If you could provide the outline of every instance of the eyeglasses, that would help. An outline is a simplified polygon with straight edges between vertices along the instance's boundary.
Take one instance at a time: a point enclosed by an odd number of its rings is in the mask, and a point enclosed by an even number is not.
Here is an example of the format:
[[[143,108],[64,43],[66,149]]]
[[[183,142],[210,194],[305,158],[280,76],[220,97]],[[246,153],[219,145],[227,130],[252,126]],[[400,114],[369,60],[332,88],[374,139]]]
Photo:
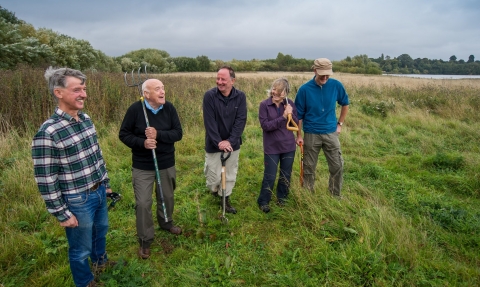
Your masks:
[[[331,76],[327,75],[319,75],[317,76],[321,79],[327,79]]]

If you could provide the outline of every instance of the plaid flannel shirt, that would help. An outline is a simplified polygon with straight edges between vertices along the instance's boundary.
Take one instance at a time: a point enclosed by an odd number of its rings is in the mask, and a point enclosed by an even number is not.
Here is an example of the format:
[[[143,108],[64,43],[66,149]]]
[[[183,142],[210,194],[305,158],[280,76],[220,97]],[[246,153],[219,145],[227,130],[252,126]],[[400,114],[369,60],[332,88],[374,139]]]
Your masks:
[[[80,112],[78,121],[57,107],[54,114],[46,121],[42,125],[34,137],[32,144],[32,157],[34,165],[34,176],[41,195],[46,204],[47,210],[61,222],[68,220],[72,215],[62,196],[64,194],[75,194],[87,191],[98,182],[104,181],[109,189],[109,180],[104,159],[97,140],[96,130],[89,116]]]

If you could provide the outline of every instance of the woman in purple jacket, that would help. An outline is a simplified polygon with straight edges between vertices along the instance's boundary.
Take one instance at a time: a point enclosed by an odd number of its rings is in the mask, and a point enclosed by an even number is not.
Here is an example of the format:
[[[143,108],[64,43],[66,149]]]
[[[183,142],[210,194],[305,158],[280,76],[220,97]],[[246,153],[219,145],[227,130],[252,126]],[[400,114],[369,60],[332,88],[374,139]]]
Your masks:
[[[257,202],[261,210],[267,214],[270,210],[269,204],[275,183],[278,165],[280,164],[280,174],[276,189],[277,193],[277,204],[283,206],[289,191],[291,173],[295,155],[296,145],[294,134],[287,127],[288,115],[291,114],[293,121],[298,125],[297,111],[293,101],[285,99],[290,91],[288,80],[281,78],[273,82],[271,88],[268,92],[268,98],[260,103],[259,110],[259,119],[263,132],[264,160],[264,175],[261,190]]]

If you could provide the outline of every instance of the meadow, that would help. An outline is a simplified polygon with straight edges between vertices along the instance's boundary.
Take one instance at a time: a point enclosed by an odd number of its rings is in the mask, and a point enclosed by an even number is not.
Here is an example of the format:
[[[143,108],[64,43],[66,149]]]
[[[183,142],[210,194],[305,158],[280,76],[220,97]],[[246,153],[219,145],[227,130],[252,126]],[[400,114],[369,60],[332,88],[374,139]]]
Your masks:
[[[151,75],[165,83],[167,100],[176,105],[184,131],[183,139],[176,144],[177,187],[174,221],[185,230],[180,237],[157,230],[150,260],[141,260],[137,256],[133,190],[131,183],[131,153],[118,139],[118,129],[128,106],[139,98],[138,91],[125,86],[122,73],[88,73],[86,112],[93,118],[109,172],[113,189],[124,197],[109,211],[110,229],[106,239],[109,258],[128,264],[107,269],[98,279],[102,286],[473,286],[480,286],[480,112],[480,79],[452,80],[413,79],[398,77],[337,74],[333,76],[343,82],[350,98],[350,110],[340,137],[345,164],[343,199],[338,201],[327,192],[328,172],[324,155],[320,154],[315,192],[304,191],[299,182],[299,149],[296,155],[289,199],[285,207],[273,205],[270,214],[261,213],[256,203],[263,175],[262,131],[258,121],[258,106],[274,78],[287,77],[292,85],[291,100],[302,83],[313,77],[312,73],[237,73],[236,87],[247,93],[248,117],[243,139],[236,187],[231,199],[239,213],[227,215],[228,225],[219,221],[220,205],[207,191],[203,174],[204,152],[204,131],[201,106],[204,92],[215,85],[215,73],[195,73]],[[30,151],[31,139],[42,122],[52,114],[55,105],[48,93],[42,70],[25,68],[12,71],[0,71],[2,105],[0,109],[0,286],[73,286],[68,261],[66,236],[54,217],[48,214],[35,184]]]

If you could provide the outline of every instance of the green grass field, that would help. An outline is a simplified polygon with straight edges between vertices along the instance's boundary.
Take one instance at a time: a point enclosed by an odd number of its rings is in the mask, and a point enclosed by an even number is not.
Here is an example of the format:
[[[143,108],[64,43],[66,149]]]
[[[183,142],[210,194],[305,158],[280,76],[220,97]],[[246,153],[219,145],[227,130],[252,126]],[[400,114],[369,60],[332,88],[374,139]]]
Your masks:
[[[263,175],[262,133],[258,120],[258,106],[274,78],[286,75],[293,86],[290,98],[294,99],[296,89],[314,75],[280,73],[238,74],[236,87],[246,92],[249,112],[240,156],[239,173],[231,201],[238,211],[237,215],[227,214],[228,226],[219,221],[220,205],[207,191],[203,174],[204,138],[201,104],[204,92],[215,85],[214,74],[155,75],[165,84],[168,99],[177,107],[184,130],[184,137],[176,146],[177,187],[174,219],[185,231],[180,237],[157,230],[150,260],[141,260],[137,256],[133,190],[131,184],[131,153],[118,139],[118,130],[126,108],[138,98],[137,90],[126,88],[121,74],[89,74],[87,82],[86,112],[94,119],[114,190],[124,197],[109,213],[110,230],[107,236],[107,251],[111,259],[128,262],[126,266],[107,269],[98,280],[106,286],[480,286],[480,125],[480,80],[427,80],[341,74],[332,76],[343,82],[350,97],[350,110],[340,138],[345,162],[343,200],[336,200],[327,191],[328,172],[323,154],[319,158],[315,193],[300,188],[299,181],[299,153],[297,149],[289,200],[284,208],[273,205],[270,214],[261,213],[256,203]],[[53,111],[54,105],[47,92],[42,70],[23,69],[12,72],[0,71],[2,103],[0,117],[0,286],[73,286],[67,255],[67,243],[64,231],[47,211],[35,184],[30,153],[31,140],[37,128]]]

